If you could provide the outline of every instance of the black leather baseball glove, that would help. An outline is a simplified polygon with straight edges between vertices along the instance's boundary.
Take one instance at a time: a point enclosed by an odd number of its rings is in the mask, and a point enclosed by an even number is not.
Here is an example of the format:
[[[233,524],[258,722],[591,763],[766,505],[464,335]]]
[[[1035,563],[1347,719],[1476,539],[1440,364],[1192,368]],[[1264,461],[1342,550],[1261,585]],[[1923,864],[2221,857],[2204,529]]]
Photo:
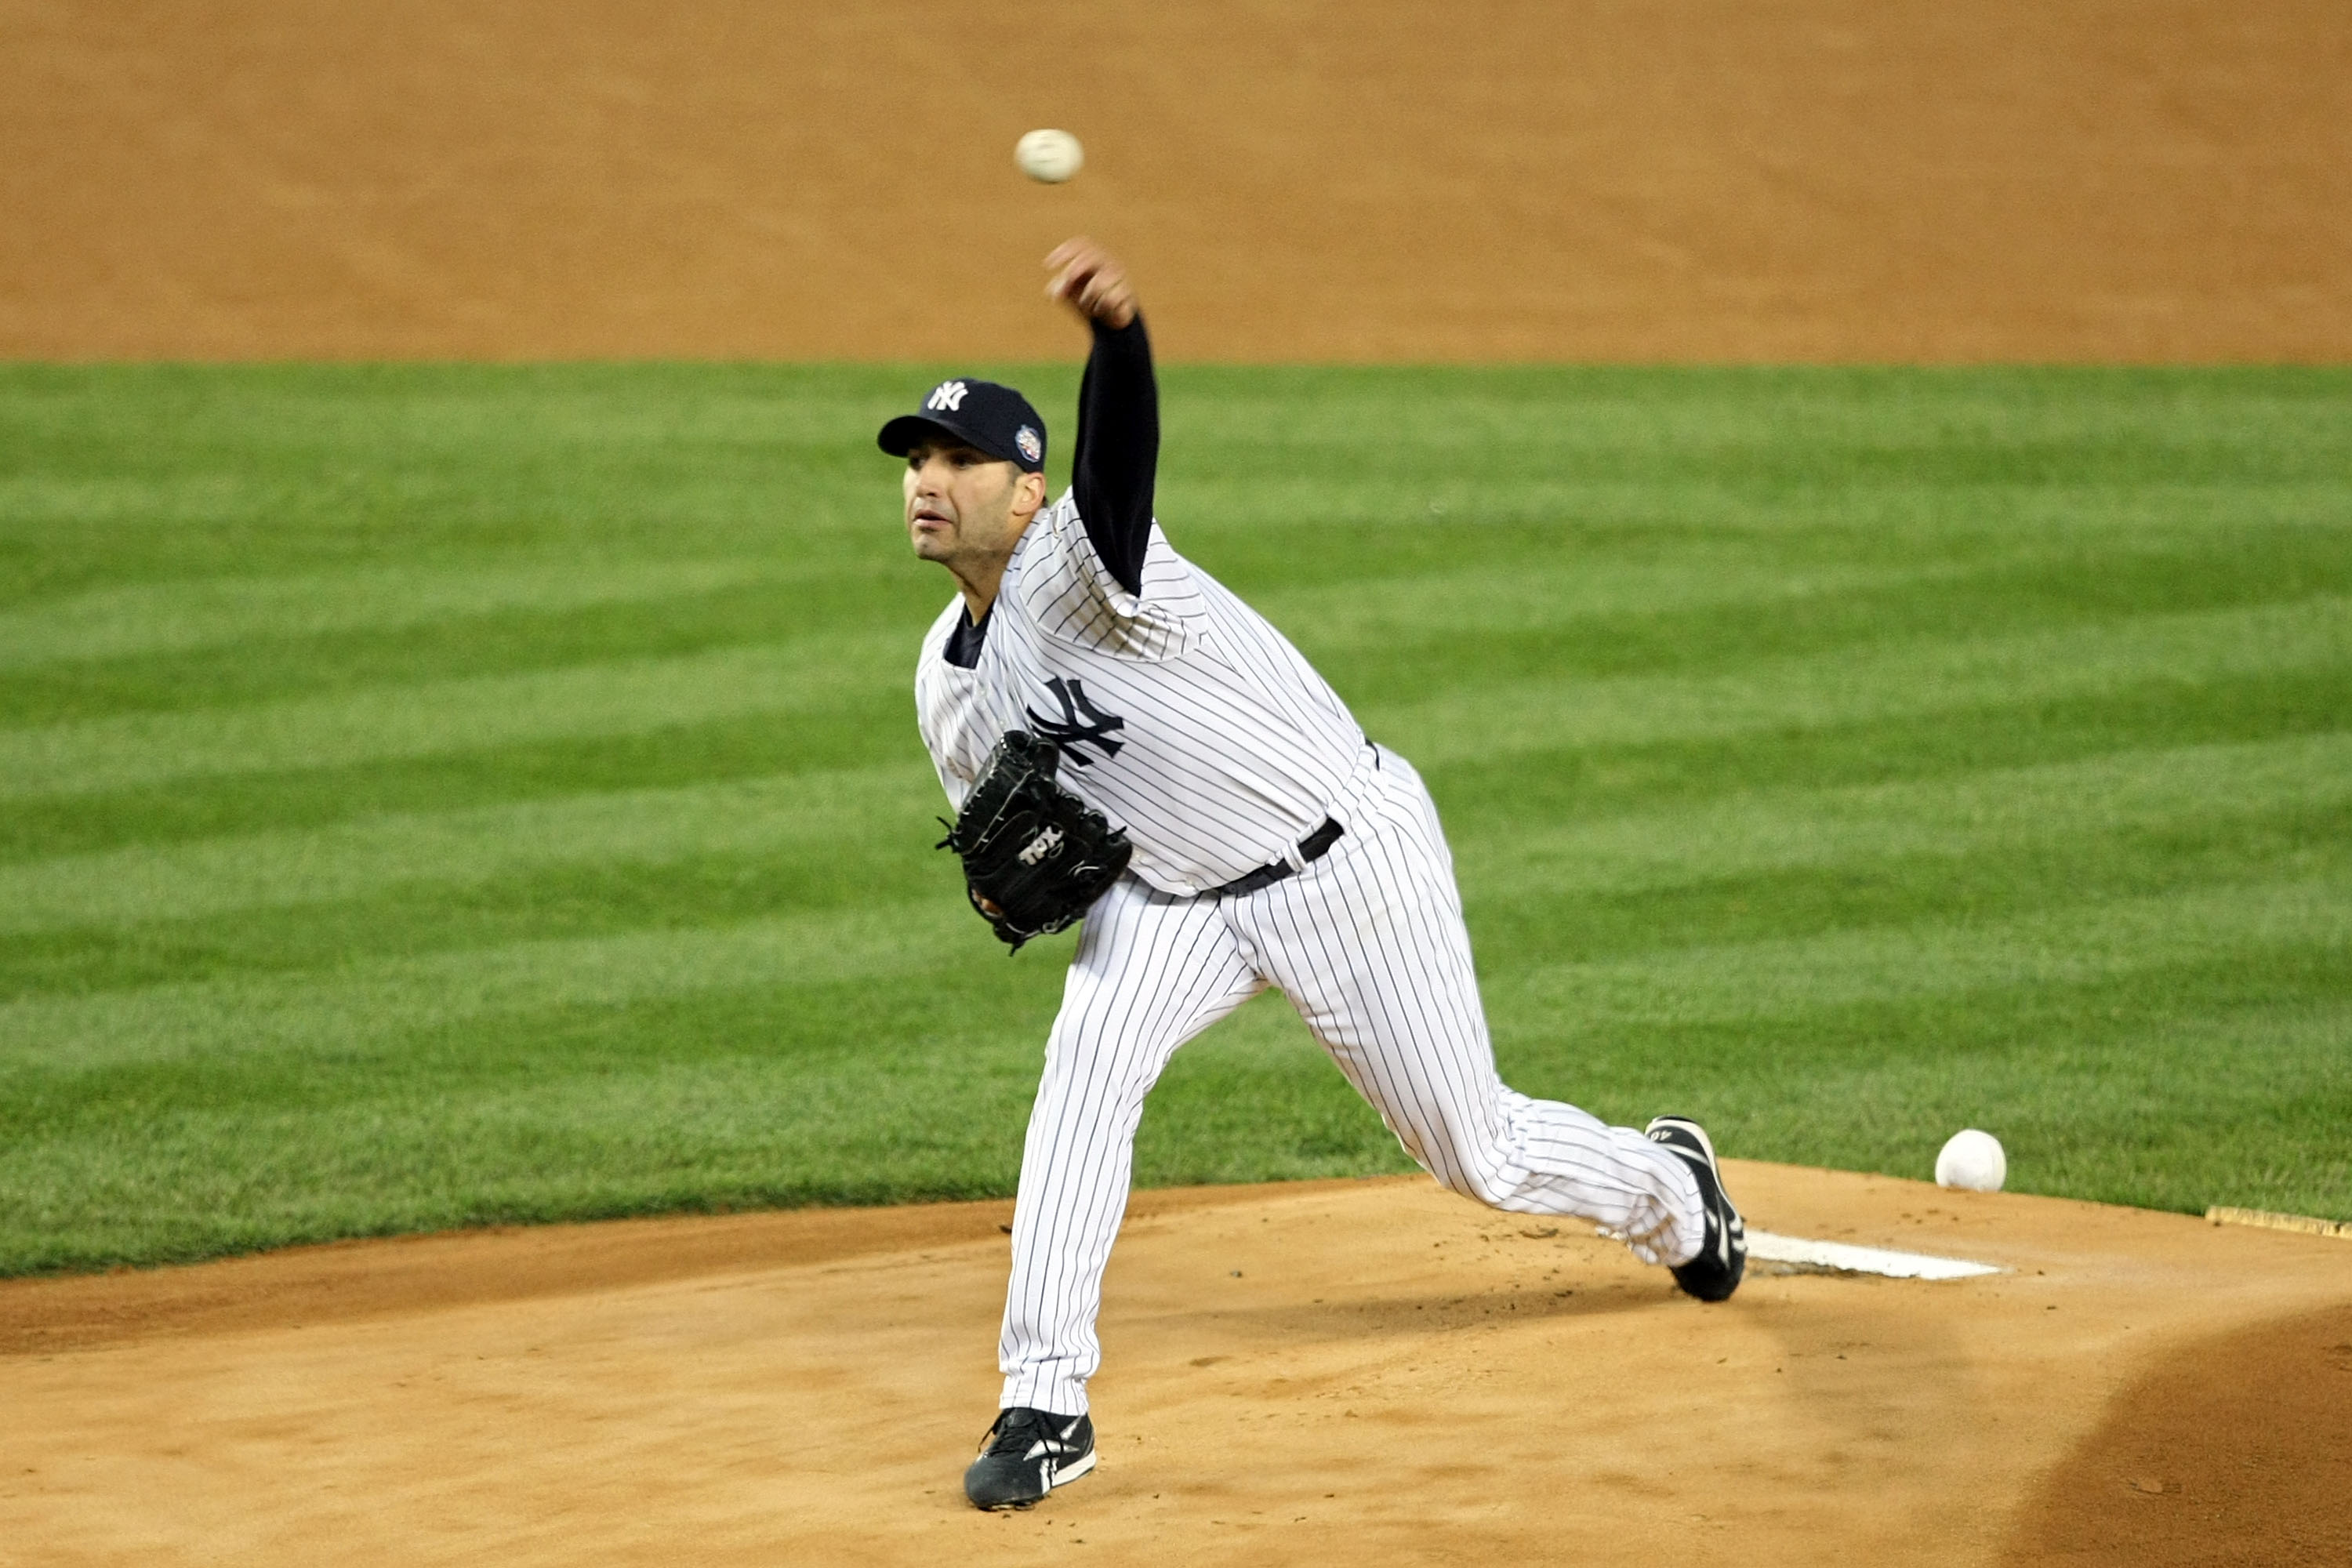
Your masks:
[[[938,847],[954,850],[962,860],[971,904],[1014,952],[1030,938],[1061,931],[1077,921],[1126,868],[1132,852],[1129,838],[1055,780],[1061,756],[1057,745],[1013,730],[999,741],[969,793],[961,813]]]

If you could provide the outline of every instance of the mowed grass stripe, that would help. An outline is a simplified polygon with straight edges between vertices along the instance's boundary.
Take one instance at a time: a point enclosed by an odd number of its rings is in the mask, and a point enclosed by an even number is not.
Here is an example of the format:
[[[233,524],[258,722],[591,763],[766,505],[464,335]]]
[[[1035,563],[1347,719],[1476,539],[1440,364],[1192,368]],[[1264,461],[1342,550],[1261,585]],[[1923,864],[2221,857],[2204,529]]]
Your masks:
[[[2126,749],[2259,739],[2340,729],[2352,673],[2326,665],[2181,679],[2157,669],[2139,680],[2053,698],[2026,691],[2021,702],[1889,713],[1845,722],[1601,745],[1577,743],[1423,763],[1456,835],[1475,835],[1488,817],[1513,829],[1570,814],[1608,813],[1741,789],[1847,785],[2087,757]],[[564,739],[388,762],[177,781],[98,795],[18,801],[0,816],[0,863],[328,826],[385,814],[404,816],[567,797],[589,792],[631,792],[868,767],[923,766],[908,752],[912,720],[903,690],[877,689],[864,710],[811,726],[758,715],[622,735]]]
[[[183,713],[143,714],[49,728],[0,731],[0,799],[93,794],[158,781],[429,756],[532,741],[641,731],[752,714],[773,715],[780,721],[837,711],[884,683],[911,688],[912,656],[906,633],[870,632],[608,665],[577,665],[546,672],[373,689],[349,696]]]
[[[0,931],[23,933],[80,925],[121,927],[298,904],[360,900],[400,886],[447,889],[492,883],[565,865],[619,865],[729,857],[749,859],[810,848],[838,860],[845,846],[890,846],[938,837],[931,818],[946,809],[936,776],[919,763],[880,768],[831,771],[654,791],[616,792],[450,812],[375,816],[327,828],[234,837],[157,849],[140,848],[0,866]]]
[[[1536,563],[1570,552],[1717,560],[1738,549],[1768,556],[1781,570],[1869,565],[1914,570],[2074,552],[2083,559],[2210,548],[2218,536],[2282,542],[2294,553],[2339,548],[2352,531],[2337,481],[2252,478],[2235,485],[2178,484],[2162,478],[2158,452],[2139,483],[1985,483],[1945,489],[1916,483],[1846,481],[1829,477],[1771,484],[1691,483],[1671,476],[1613,483],[1534,480],[1489,473],[1457,480],[1433,504],[1430,486],[1351,487],[1346,476],[1223,475],[1163,486],[1159,509],[1194,554],[1251,600],[1297,582],[1291,563],[1303,554],[1333,561],[1359,582],[1438,571],[1481,549],[1515,550]],[[1242,532],[1223,520],[1254,513],[1280,521],[1271,527]],[[1370,530],[1384,531],[1377,550],[1363,548]],[[2352,465],[2352,445],[2337,461]]]
[[[2323,665],[2189,680],[2154,672],[2136,681],[2051,698],[2026,693],[2021,701],[1885,714],[1831,724],[1648,740],[1607,746],[1573,744],[1450,760],[1424,766],[1450,821],[1475,832],[1488,820],[1538,823],[1657,808],[1748,791],[1852,787],[2092,759],[2118,752],[2261,742],[2290,736],[2335,733],[2345,728],[2344,697],[2352,671]]]
[[[2047,855],[2069,845],[2189,826],[2208,829],[2232,820],[2339,811],[2352,800],[2352,733],[2338,732],[2263,742],[2126,752],[2083,761],[1975,772],[1927,781],[1832,789],[1744,792],[1685,804],[1667,813],[1626,815],[1578,823],[1530,825],[1457,851],[1457,867],[1479,900],[1497,902],[1557,894],[1654,890],[1677,884],[1748,879],[1760,872],[1855,869],[1924,856],[1959,861],[1985,853]],[[2105,855],[2120,858],[2113,844],[2101,844]]]
[[[518,563],[491,558],[459,568],[370,566],[348,572],[138,583],[0,611],[0,672],[305,639],[314,657],[333,658],[324,636],[411,629],[510,615],[535,616],[698,596],[745,586],[768,591],[795,612],[828,609],[824,596],[856,577],[877,576],[898,588],[937,589],[894,563],[853,573],[836,565],[738,559],[673,561],[651,558]],[[1343,578],[1273,595],[1267,607],[1344,637],[1357,620],[1384,627],[1403,614],[1444,624],[1501,620],[1533,626],[1631,607],[1648,610],[1764,595],[1814,593],[1962,570],[1832,563],[1790,573],[1767,550],[1745,550],[1717,563],[1601,563],[1564,582],[1504,563],[1417,574],[1407,580]],[[893,529],[887,510],[877,507],[877,536]]]
[[[2306,601],[2323,593],[2352,592],[2352,572],[2330,551],[2294,554],[2256,550],[2251,568],[2244,545],[2147,557],[2119,552],[2097,572],[2085,572],[2079,560],[1930,574],[1912,583],[1857,584],[1840,592],[1795,594],[1726,615],[1727,605],[1606,616],[1557,627],[1394,626],[1373,645],[1343,651],[1352,681],[1375,686],[1394,701],[1452,685],[1456,666],[1451,651],[1471,637],[1479,649],[1479,673],[1490,683],[1528,677],[1699,674],[1773,659],[1879,647],[1899,627],[1898,642],[1981,638],[2160,614]]]
[[[942,602],[934,584],[893,562],[894,570],[851,575],[837,572],[657,595],[599,592],[574,606],[518,602],[500,614],[447,614],[332,634],[288,632],[127,658],[49,661],[31,669],[0,670],[0,729],[30,730],[188,710],[206,711],[333,692],[363,702],[380,700],[369,688],[418,686],[441,679],[483,679],[582,664],[607,667],[631,658],[677,658],[879,625],[920,625]],[[1284,608],[1323,646],[1388,645],[1408,621],[1496,638],[1509,626],[1572,667],[1576,642],[1605,647],[1642,639],[1639,629],[1613,624],[1627,616],[1654,625],[1682,609],[1780,600],[1955,574],[1888,568],[1825,568],[1786,578],[1748,561],[1744,569],[1597,571],[1570,585],[1491,567],[1430,578],[1422,604],[1407,584],[1328,582]],[[1668,624],[1648,639],[1679,647],[1689,641]],[[151,588],[132,595],[151,612],[163,595]],[[190,585],[201,603],[210,584]],[[1739,617],[1757,624],[1780,616]]]
[[[1769,564],[1762,552],[1711,550],[1707,563],[1600,564],[1572,574],[1530,570],[1523,560],[1495,560],[1509,538],[1498,531],[1455,540],[1478,564],[1402,578],[1352,579],[1343,563],[1314,585],[1259,595],[1265,607],[1316,656],[1396,700],[1447,686],[1456,646],[1475,642],[1486,680],[1544,674],[1697,671],[1869,642],[1898,625],[1921,637],[1987,636],[2023,626],[2266,602],[2352,589],[2344,552],[2304,530],[2115,552],[2092,574],[2071,547],[2014,552],[1995,566],[1954,563]],[[877,566],[859,573],[809,571],[667,594],[602,592],[575,605],[518,604],[499,614],[446,615],[402,626],[280,635],[125,658],[58,661],[0,674],[0,715],[14,729],[135,713],[207,709],[390,686],[699,653],[878,625],[919,623],[939,601],[927,579]]]
[[[122,928],[294,905],[362,900],[397,888],[429,898],[435,890],[487,885],[562,866],[652,864],[737,856],[748,864],[787,853],[868,846],[894,862],[943,805],[929,769],[907,764],[654,791],[612,793],[446,813],[378,816],[324,829],[264,834],[0,866],[0,932],[26,933],[87,925]],[[1625,815],[1569,825],[1517,825],[1457,849],[1465,878],[1481,900],[1591,891],[1624,891],[1799,867],[1834,868],[1929,852],[1957,858],[1983,849],[2053,845],[2074,837],[2338,805],[2352,798],[2352,734],[2336,733],[2252,743],[2129,752],[2087,760],[1896,784],[1739,794],[1661,814]]]
[[[22,798],[0,813],[0,862],[137,845],[163,846],[283,827],[320,826],[386,813],[420,813],[605,792],[624,792],[853,768],[926,765],[908,754],[909,700],[905,689],[877,687],[869,692],[842,694],[838,705],[812,721],[763,710],[698,722],[656,723],[647,728],[426,752],[404,758],[365,758],[338,764],[164,780],[96,794]]]
[[[1423,763],[1457,837],[1476,835],[1490,817],[1502,828],[1748,788],[1861,784],[2091,756],[2119,750],[2332,731],[2341,726],[2352,674],[2322,667],[2182,680],[2158,672],[2140,680],[2053,699],[2027,692],[2021,703],[1892,713],[1850,722],[1602,746],[1576,743]],[[0,863],[337,824],[381,814],[410,815],[610,791],[625,792],[860,767],[922,766],[907,753],[910,719],[902,691],[877,690],[864,711],[821,724],[781,723],[764,715],[622,735],[561,740],[401,761],[182,781],[91,796],[19,801],[0,815]]]
[[[1908,999],[2089,982],[2217,962],[2253,962],[2264,954],[2293,954],[2352,980],[2352,847],[2340,847],[2331,874],[2302,880],[2200,889],[2153,898],[2111,899],[2051,907],[2005,920],[1935,920],[1805,938],[1691,948],[1606,962],[1528,966],[1511,985],[1514,1003],[1549,1005],[1582,1029],[1615,1023],[1674,1024],[1798,1017],[1859,1002],[1885,1005]]]
[[[607,562],[568,560],[527,563],[493,560],[445,568],[381,565],[338,573],[289,574],[282,576],[201,578],[123,584],[0,611],[0,671],[196,650],[360,630],[400,629],[514,612],[546,612],[698,595],[755,584],[783,593],[829,574],[779,563],[740,559],[665,561],[656,557]]]
[[[184,653],[47,666],[0,677],[0,710],[24,730],[155,712],[211,710],[299,700],[367,699],[377,689],[709,654],[722,650],[828,639],[837,632],[924,620],[939,605],[908,593],[914,585],[902,573],[890,579],[839,574],[787,585],[761,582],[697,594],[609,602],[567,611],[520,610],[400,628],[240,643]]]
[[[1981,839],[1836,859],[1780,855],[1787,837],[1776,832],[1753,866],[1685,871],[1672,863],[1686,837],[1661,847],[1660,861],[1634,869],[1600,855],[1602,888],[1571,861],[1550,860],[1522,874],[1509,863],[1510,825],[1454,835],[1462,853],[1472,927],[1482,950],[1516,952],[1520,962],[1591,959],[1908,922],[1928,909],[1965,910],[1979,919],[2055,905],[2164,892],[2216,881],[2305,877],[2330,864],[2333,847],[2352,841],[2352,802],[2316,794],[2154,816],[2143,812],[2090,828]],[[586,938],[644,929],[717,928],[778,913],[952,896],[956,870],[903,820],[880,822],[854,860],[806,838],[761,852],[728,850],[634,863],[618,858],[563,862],[482,882],[403,882],[355,900],[17,935],[0,946],[0,999],[138,987],[189,975],[333,969],[357,954],[393,955],[490,947],[534,938]]]
[[[356,1053],[416,1031],[543,1009],[610,1006],[705,991],[768,988],[850,980],[880,983],[919,973],[945,952],[989,956],[987,932],[950,900],[936,899],[676,931],[645,931],[584,940],[532,942],[383,961],[359,960],[325,971],[287,975],[244,975],[68,999],[34,999],[0,1005],[0,1074],[16,1077],[69,1074],[137,1062],[226,1060],[249,1055]]]
[[[1570,746],[1601,746],[1720,736],[1787,727],[1817,728],[1882,717],[2109,693],[2155,676],[2183,682],[2352,666],[2352,598],[2322,596],[2279,605],[2155,616],[1981,639],[1908,641],[1897,637],[1837,656],[1758,661],[1736,673],[1696,678],[1628,676],[1599,679],[1540,679],[1494,684],[1466,682],[1438,699],[1358,704],[1368,731],[1433,764]]]
[[[1846,655],[1764,662],[1732,677],[1548,679],[1489,686],[1467,668],[1440,701],[1365,705],[1360,712],[1370,731],[1432,763],[1538,744],[1609,744],[1790,723],[1822,724],[1885,712],[2102,689],[2159,669],[2179,679],[2352,662],[2352,599],[2326,596],[2284,605],[2148,616],[1980,640],[1875,643],[1867,661]],[[823,713],[864,689],[910,682],[910,634],[901,629],[650,660],[375,690],[352,696],[181,714],[143,715],[0,733],[0,799],[95,794],[162,780],[409,758],[546,739],[618,733],[753,714]]]
[[[135,1062],[364,1049],[365,1044],[465,1019],[558,1006],[617,1005],[705,990],[907,975],[946,954],[984,952],[970,916],[936,900],[680,931],[536,942],[344,965],[330,973],[249,976],[0,1005],[0,1072],[39,1077]],[[2352,933],[2352,866],[2331,876],[2061,905],[2002,920],[1922,921],[1801,939],[1678,949],[1601,963],[1520,964],[1514,980],[1489,987],[1516,1006],[1556,1007],[1580,1028],[1609,1021],[1675,1021],[1779,1016],[1858,1001],[2082,980],[2269,950],[2342,954]]]

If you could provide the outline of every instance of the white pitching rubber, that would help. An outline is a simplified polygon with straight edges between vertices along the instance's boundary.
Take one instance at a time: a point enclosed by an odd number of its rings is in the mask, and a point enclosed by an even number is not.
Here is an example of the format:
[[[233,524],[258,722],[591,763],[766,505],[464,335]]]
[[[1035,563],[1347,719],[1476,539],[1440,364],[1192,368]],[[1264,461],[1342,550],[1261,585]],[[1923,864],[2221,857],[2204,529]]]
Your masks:
[[[1974,1277],[2001,1272],[1997,1267],[1978,1262],[1782,1236],[1750,1230],[1747,1237],[1749,1259],[1792,1264],[1814,1268],[1895,1278],[1937,1280]]]

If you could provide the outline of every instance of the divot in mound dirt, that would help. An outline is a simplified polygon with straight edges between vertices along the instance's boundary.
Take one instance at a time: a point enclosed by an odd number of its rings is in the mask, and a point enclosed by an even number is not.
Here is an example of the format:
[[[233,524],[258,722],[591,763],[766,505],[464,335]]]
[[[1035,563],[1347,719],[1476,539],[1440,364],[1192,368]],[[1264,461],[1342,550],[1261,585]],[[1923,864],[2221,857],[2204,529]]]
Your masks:
[[[2342,1494],[2341,1445],[2299,1468],[2274,1439],[2247,1437],[2275,1397],[2327,1431],[2334,1344],[2351,1341],[2352,1249],[2329,1239],[2213,1227],[2189,1217],[1733,1162],[1728,1175],[1748,1213],[1780,1233],[1997,1263],[2002,1275],[1951,1281],[1755,1272],[1731,1303],[1706,1308],[1581,1227],[1491,1213],[1413,1178],[1139,1194],[1108,1281],[1099,1470],[1024,1515],[983,1516],[962,1502],[959,1471],[993,1410],[992,1352],[1006,1265],[1002,1204],[638,1223],[320,1248],[173,1271],[0,1286],[0,1542],[32,1563],[434,1563],[496,1557],[508,1563],[1034,1562],[1041,1548],[1084,1545],[1118,1563],[1655,1562],[2022,1563],[2045,1549],[2112,1563],[2142,1510],[2171,1509],[2173,1543],[2196,1539],[2195,1511],[2305,1522],[2238,1542],[2298,1550],[2333,1539],[2308,1521]]]

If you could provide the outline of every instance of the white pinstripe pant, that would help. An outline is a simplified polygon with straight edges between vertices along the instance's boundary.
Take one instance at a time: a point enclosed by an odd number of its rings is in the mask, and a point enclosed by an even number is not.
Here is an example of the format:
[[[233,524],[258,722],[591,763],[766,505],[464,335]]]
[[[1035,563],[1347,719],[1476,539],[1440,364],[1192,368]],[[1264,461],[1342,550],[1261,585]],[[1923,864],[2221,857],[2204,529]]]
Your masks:
[[[1068,974],[1024,1144],[1013,1237],[1013,1268],[1000,1346],[1003,1404],[1079,1415],[1101,1354],[1096,1331],[1103,1275],[1130,1190],[1132,1146],[1146,1094],[1176,1048],[1271,984],[1281,988],[1350,1083],[1379,1112],[1410,1154],[1448,1188],[1511,1212],[1578,1215],[1625,1234],[1644,1261],[1679,1263],[1696,1254],[1705,1226],[1696,1184],[1683,1163],[1632,1129],[1608,1127],[1580,1109],[1517,1094],[1499,1081],[1480,1003],[1449,851],[1419,775],[1392,752],[1370,752],[1335,815],[1347,830],[1330,852],[1298,875],[1240,898],[1176,898],[1125,878],[1090,910]]]

